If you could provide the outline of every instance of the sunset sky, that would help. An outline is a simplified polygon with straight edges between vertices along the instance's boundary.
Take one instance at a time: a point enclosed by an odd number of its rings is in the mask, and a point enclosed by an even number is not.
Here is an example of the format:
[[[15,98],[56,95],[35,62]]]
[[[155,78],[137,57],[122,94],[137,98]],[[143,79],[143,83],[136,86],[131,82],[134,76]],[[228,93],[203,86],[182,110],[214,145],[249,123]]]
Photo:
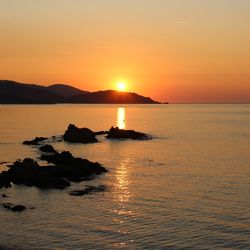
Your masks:
[[[250,102],[250,0],[40,0],[0,0],[0,79],[9,79],[21,82],[42,84],[47,85],[54,83],[67,83],[85,90],[91,91],[109,89],[115,89],[118,82],[124,82],[127,86],[127,91],[136,92],[160,101],[169,101],[173,103],[195,103],[199,102],[212,103]]]

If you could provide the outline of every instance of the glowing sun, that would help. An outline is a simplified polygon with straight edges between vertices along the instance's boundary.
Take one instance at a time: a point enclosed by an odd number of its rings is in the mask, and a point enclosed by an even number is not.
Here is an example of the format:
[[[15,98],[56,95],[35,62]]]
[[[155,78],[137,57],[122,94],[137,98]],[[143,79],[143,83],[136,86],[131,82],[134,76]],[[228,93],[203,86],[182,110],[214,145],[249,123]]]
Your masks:
[[[123,82],[119,82],[118,84],[117,82],[117,87],[118,91],[122,91],[121,92],[125,91],[126,87],[126,84]]]

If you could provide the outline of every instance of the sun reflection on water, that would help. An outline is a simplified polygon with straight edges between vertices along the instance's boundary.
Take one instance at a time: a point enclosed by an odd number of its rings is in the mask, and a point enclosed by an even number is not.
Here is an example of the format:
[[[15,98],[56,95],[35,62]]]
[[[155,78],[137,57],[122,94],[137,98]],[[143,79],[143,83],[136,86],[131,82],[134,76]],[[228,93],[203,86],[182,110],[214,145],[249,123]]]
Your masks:
[[[113,220],[118,226],[117,232],[119,235],[119,237],[113,247],[120,248],[128,248],[133,242],[132,236],[128,226],[132,222],[137,220],[137,208],[131,206],[131,200],[133,196],[131,192],[131,167],[130,169],[131,163],[131,159],[127,158],[120,162],[115,172],[114,187],[115,192],[114,199],[116,206],[114,210],[113,209],[114,215]]]
[[[126,127],[126,113],[125,108],[121,107],[120,106],[117,110],[117,127],[120,129],[125,129]]]
[[[124,160],[126,161],[122,161],[116,172],[116,186],[118,197],[118,201],[122,203],[128,202],[130,198],[130,193],[129,189],[130,181],[129,174],[128,161]]]
[[[114,218],[114,222],[115,221],[121,224],[125,222],[128,218],[128,217],[132,216],[133,212],[128,209],[131,196],[130,187],[131,182],[130,177],[129,160],[125,160],[120,163],[115,173],[115,181],[114,185],[115,189],[115,194],[114,199],[117,203],[117,208],[113,211],[119,216]]]

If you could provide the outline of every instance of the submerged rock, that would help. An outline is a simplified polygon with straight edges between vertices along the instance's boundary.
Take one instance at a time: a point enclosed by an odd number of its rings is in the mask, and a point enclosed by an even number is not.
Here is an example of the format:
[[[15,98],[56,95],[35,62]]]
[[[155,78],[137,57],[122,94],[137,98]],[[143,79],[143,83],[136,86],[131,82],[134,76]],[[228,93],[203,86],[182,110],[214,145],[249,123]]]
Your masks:
[[[13,205],[12,203],[2,203],[1,205],[2,207],[7,209],[11,209]]]
[[[60,135],[61,136],[56,135],[58,136],[54,135],[50,138],[50,141],[55,142],[62,142],[63,141],[63,137]]]
[[[120,129],[117,127],[115,128],[113,127],[112,126],[108,132],[107,138],[110,139],[127,139],[140,140],[144,140],[151,139],[151,137],[149,135],[139,132],[132,130],[128,130]]]
[[[106,191],[106,186],[102,185],[98,186],[87,186],[82,190],[75,190],[70,192],[69,194],[73,196],[82,196],[94,193],[95,192],[102,192]]]
[[[29,141],[27,140],[22,143],[25,145],[39,145],[40,143],[41,142],[42,142],[48,139],[49,138],[43,137],[37,137],[34,139]]]
[[[95,133],[91,130],[87,128],[79,128],[72,124],[70,124],[67,129],[63,137],[65,141],[73,143],[92,143],[97,142],[97,139],[95,137]]]
[[[16,212],[20,212],[25,210],[26,208],[25,206],[21,205],[17,205],[10,203],[3,203],[1,204],[0,204],[3,208]]]
[[[52,147],[54,146],[50,145],[46,144],[46,145],[40,147],[39,150],[43,152],[49,153],[53,153],[57,151]]]
[[[21,205],[16,205],[12,207],[11,210],[14,211],[23,211],[27,208],[25,206]]]

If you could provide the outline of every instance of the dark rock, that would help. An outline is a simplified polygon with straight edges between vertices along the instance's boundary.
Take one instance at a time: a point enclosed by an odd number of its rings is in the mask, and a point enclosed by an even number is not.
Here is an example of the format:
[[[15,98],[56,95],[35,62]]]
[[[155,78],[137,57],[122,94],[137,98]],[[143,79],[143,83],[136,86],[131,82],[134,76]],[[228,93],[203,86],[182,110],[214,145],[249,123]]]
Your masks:
[[[9,196],[5,194],[2,194],[2,198],[9,198]]]
[[[4,203],[0,205],[2,206],[2,207],[7,209],[11,209],[13,205],[12,203]]]
[[[97,192],[102,192],[106,191],[106,186],[102,185],[98,186],[88,186],[82,190],[75,190],[70,192],[69,194],[73,196],[82,196],[91,194]]]
[[[55,164],[59,173],[70,181],[75,181],[75,182],[83,180],[93,175],[98,175],[108,171],[100,164],[96,162],[95,163],[90,161],[86,159],[78,158],[73,157],[70,152],[65,151],[61,153],[55,153],[52,155],[43,155],[42,154],[41,159],[47,161],[47,162]]]
[[[111,127],[108,133],[107,138],[110,139],[129,139],[140,140],[144,140],[151,139],[151,137],[149,135],[139,132],[133,130],[129,130],[119,129],[117,126],[116,128],[112,127]]]
[[[63,137],[65,141],[73,143],[92,143],[97,142],[97,139],[95,137],[95,133],[91,130],[87,128],[78,128],[74,125],[70,124],[67,129]]]
[[[108,134],[109,131],[99,131],[95,132],[95,135],[101,135]]]
[[[4,171],[0,173],[0,189],[4,187],[7,188],[11,186],[11,177],[8,172],[9,171]]]
[[[86,179],[89,179],[93,176],[101,174],[108,171],[104,167],[97,163],[92,162],[85,159],[73,157],[69,152],[63,152],[61,153],[57,153],[45,155],[41,155],[41,159],[54,164],[55,165],[44,166],[40,166],[37,162],[32,159],[27,158],[22,161],[17,161],[10,165],[8,171],[5,171],[0,174],[0,188],[5,186],[10,185],[11,182],[17,185],[35,186],[39,188],[46,189],[50,188],[53,189],[62,189],[70,186],[69,181],[79,182]]]
[[[41,137],[36,137],[36,138],[30,141],[27,141],[27,140],[22,143],[25,145],[39,145],[39,143],[44,141],[48,139],[49,138]]]
[[[51,141],[54,142],[62,142],[63,141],[63,137],[61,136],[55,136],[55,135],[51,137]]]
[[[52,147],[54,146],[50,145],[46,144],[47,145],[42,146],[38,149],[40,149],[40,151],[48,153],[53,153],[57,151]]]
[[[26,208],[25,206],[21,205],[15,205],[11,203],[4,203],[0,204],[0,206],[1,206],[6,209],[16,212],[20,212],[25,210]]]
[[[16,205],[12,207],[11,210],[14,211],[21,212],[19,211],[23,211],[27,208],[25,206],[21,205]]]
[[[35,186],[41,188],[45,189],[49,188],[58,189],[62,189],[66,187],[70,186],[70,183],[66,180],[59,174],[57,173],[58,171],[55,166],[50,166],[44,167],[40,166],[37,162],[31,159],[27,158],[22,161],[17,161],[13,163],[13,164],[7,172],[11,181],[12,182],[17,185]]]

